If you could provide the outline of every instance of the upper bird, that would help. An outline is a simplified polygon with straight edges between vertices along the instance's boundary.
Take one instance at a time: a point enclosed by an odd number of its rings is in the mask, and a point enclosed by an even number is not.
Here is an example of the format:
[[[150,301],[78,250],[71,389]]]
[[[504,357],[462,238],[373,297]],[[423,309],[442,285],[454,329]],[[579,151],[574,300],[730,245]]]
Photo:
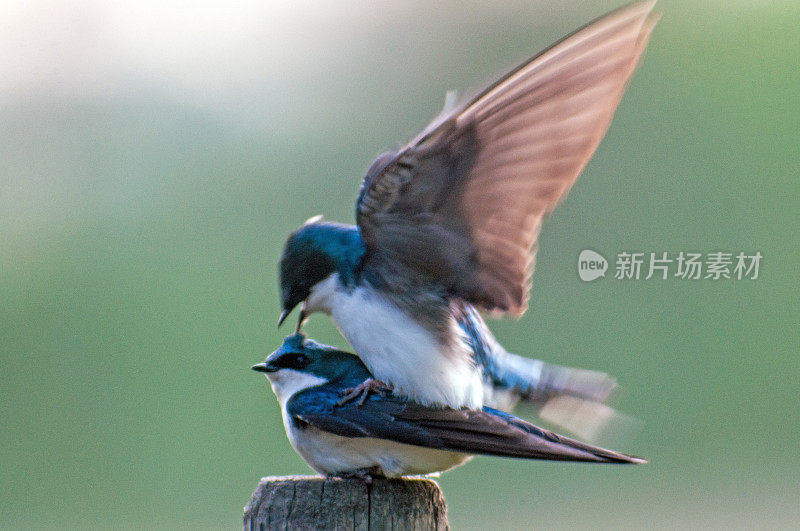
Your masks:
[[[630,4],[585,26],[512,71],[472,99],[444,112],[404,148],[381,154],[366,172],[356,205],[356,226],[330,223],[314,217],[289,236],[281,258],[280,282],[283,310],[281,321],[302,302],[300,321],[315,311],[328,313],[374,377],[393,386],[395,392],[421,403],[474,408],[496,403],[497,388],[516,392],[515,399],[557,392],[603,401],[613,385],[594,376],[569,380],[580,372],[562,373],[547,387],[541,362],[520,363],[521,358],[506,353],[490,334],[475,308],[519,316],[526,310],[536,242],[542,222],[569,190],[601,141],[657,20],[651,13],[654,2]]]

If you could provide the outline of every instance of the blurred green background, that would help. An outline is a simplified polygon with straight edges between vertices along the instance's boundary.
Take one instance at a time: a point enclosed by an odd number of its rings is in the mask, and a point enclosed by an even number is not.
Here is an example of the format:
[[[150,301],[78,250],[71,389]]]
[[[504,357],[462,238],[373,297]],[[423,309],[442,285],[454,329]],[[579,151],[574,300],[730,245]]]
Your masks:
[[[261,476],[310,472],[285,440],[274,395],[249,367],[275,348],[290,329],[277,330],[276,262],[286,233],[314,213],[350,223],[359,180],[374,155],[411,137],[439,111],[447,89],[477,87],[620,2],[529,0],[494,6],[483,3],[242,3],[2,2],[0,44],[0,362],[0,528],[238,528],[242,509]],[[663,17],[605,140],[569,197],[547,223],[542,236],[530,310],[522,319],[493,322],[497,336],[510,351],[613,373],[622,384],[617,407],[643,421],[638,435],[617,448],[651,458],[651,464],[634,468],[540,463],[483,457],[440,478],[455,529],[550,527],[794,527],[800,519],[798,232],[798,175],[800,171],[800,4],[792,1],[660,1]],[[612,259],[619,251],[760,251],[764,257],[757,281],[579,281],[576,255],[586,247]],[[316,315],[305,330],[319,341],[346,346],[327,318]]]

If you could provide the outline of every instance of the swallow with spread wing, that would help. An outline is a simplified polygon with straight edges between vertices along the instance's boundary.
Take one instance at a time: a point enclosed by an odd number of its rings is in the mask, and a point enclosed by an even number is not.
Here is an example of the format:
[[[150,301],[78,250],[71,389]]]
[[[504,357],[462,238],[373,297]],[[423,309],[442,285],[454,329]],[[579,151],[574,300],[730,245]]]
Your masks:
[[[604,374],[558,367],[510,354],[495,340],[476,309],[519,316],[526,311],[536,242],[543,221],[570,189],[602,139],[649,38],[657,17],[651,14],[653,2],[630,4],[589,24],[507,74],[473,98],[442,113],[406,147],[380,155],[367,172],[356,205],[356,226],[311,219],[288,237],[280,262],[281,323],[297,305],[302,304],[298,330],[307,316],[315,312],[327,313],[378,381],[418,404],[477,409],[486,404],[505,408],[524,398],[537,403],[559,393],[602,403],[615,383]]]

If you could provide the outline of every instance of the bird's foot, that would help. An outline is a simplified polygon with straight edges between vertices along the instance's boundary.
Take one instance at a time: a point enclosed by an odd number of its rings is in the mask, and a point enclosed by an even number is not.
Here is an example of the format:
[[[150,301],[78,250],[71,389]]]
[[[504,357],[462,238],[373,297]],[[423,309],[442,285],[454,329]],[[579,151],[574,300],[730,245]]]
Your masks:
[[[376,379],[369,378],[357,386],[352,388],[345,389],[340,392],[341,398],[336,403],[337,406],[341,406],[358,398],[357,405],[362,406],[372,393],[382,396],[386,396],[393,391],[392,385]]]
[[[364,468],[354,470],[338,474],[335,474],[330,477],[338,477],[344,479],[358,479],[362,481],[367,485],[371,485],[375,478],[384,477],[379,467],[375,465],[374,467]]]

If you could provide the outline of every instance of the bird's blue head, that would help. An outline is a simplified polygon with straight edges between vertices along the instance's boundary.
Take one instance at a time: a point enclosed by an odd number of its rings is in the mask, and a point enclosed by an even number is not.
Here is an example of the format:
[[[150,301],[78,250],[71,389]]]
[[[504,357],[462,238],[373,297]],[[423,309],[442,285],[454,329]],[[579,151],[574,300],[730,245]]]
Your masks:
[[[264,373],[273,380],[275,374],[285,369],[314,376],[326,381],[345,381],[361,382],[370,377],[369,371],[356,355],[317,342],[307,338],[302,333],[296,333],[287,337],[279,348],[268,356],[264,362],[255,365],[251,368],[256,371]]]
[[[354,282],[358,266],[365,251],[358,228],[354,226],[323,221],[320,216],[308,220],[288,237],[280,260],[280,290],[283,312],[279,321],[279,326],[297,305],[306,300],[314,287],[334,273],[338,273],[340,281],[346,284]],[[304,319],[301,314],[300,323]]]

